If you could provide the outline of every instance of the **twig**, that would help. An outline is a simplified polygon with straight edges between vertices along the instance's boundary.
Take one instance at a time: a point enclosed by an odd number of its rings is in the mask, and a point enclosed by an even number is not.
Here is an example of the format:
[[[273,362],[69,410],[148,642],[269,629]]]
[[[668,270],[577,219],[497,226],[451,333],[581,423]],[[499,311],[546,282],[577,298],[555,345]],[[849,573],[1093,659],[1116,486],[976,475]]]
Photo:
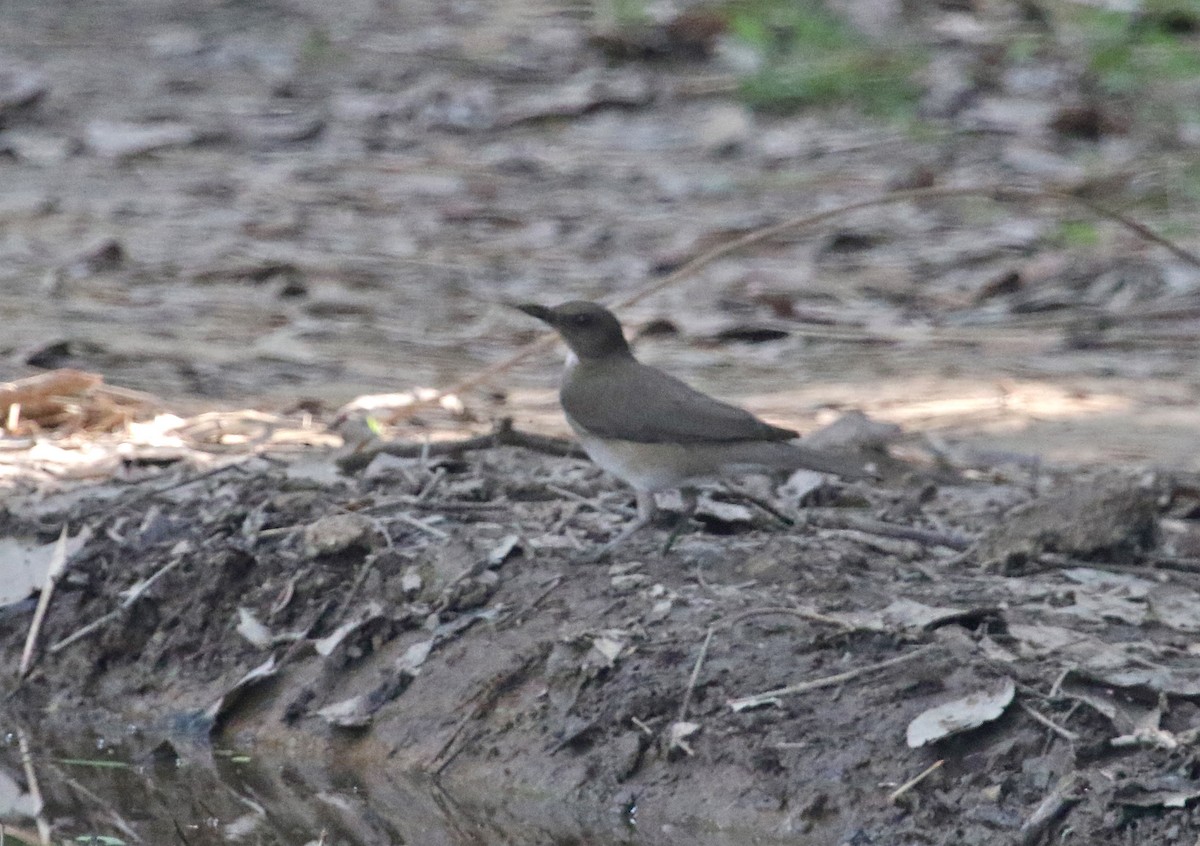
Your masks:
[[[545,649],[539,649],[524,657],[517,666],[498,673],[483,683],[465,702],[471,704],[470,709],[456,724],[450,735],[428,763],[436,780],[462,750],[463,746],[456,743],[470,721],[481,717],[487,712],[493,709],[503,694],[528,673],[535,664],[545,660],[548,653]]]
[[[529,613],[538,607],[551,593],[555,591],[562,582],[563,577],[561,574],[552,577],[547,585],[541,592],[522,607],[509,616],[504,622],[504,628],[517,624]]]
[[[1072,807],[1083,798],[1077,793],[1085,784],[1083,777],[1076,771],[1062,777],[1050,792],[1035,809],[1020,829],[1021,843],[1025,846],[1031,846],[1040,840],[1042,835],[1051,823],[1067,812]]]
[[[105,813],[110,819],[112,824],[121,831],[129,841],[140,843],[144,841],[131,826],[111,805],[95,792],[85,786],[76,779],[66,775],[59,770],[58,778],[81,796],[90,801]]]
[[[678,713],[677,722],[682,722],[686,720],[688,708],[703,664],[716,628],[709,625],[705,639],[698,655],[688,682]]]
[[[1035,709],[1024,702],[1019,702],[1020,707],[1031,717],[1036,721],[1068,741],[1073,742],[1077,741],[1079,736],[1078,734],[1059,725]]]
[[[631,723],[645,735],[649,737],[653,737],[654,731],[647,723],[635,716],[631,716],[630,719]]]
[[[245,459],[241,460],[235,459],[192,476],[177,480],[171,483],[145,491],[121,503],[124,508],[128,509],[156,496],[205,480],[231,469],[241,470]],[[103,501],[92,514],[111,508],[111,504]]]
[[[338,458],[336,464],[342,472],[350,473],[362,470],[380,453],[404,458],[435,457],[503,446],[512,446],[561,457],[586,457],[580,446],[572,441],[566,439],[534,434],[513,428],[511,419],[505,418],[498,423],[492,432],[458,440],[416,443],[412,442],[388,442],[370,445],[360,451]]]
[[[447,473],[443,467],[438,467],[432,473],[427,483],[420,489],[416,495],[417,502],[425,502],[429,500],[433,492],[439,487],[446,477]]]
[[[750,609],[736,615],[723,624],[730,628],[745,620],[755,616],[779,614],[793,616],[803,620],[837,626],[845,629],[852,630],[856,627],[845,621],[817,612],[799,608],[783,606],[785,607],[766,607]]]
[[[753,505],[786,526],[795,526],[795,520],[783,513],[766,500],[738,487],[731,485],[726,485],[726,489],[733,495]]]
[[[132,605],[163,576],[182,563],[183,557],[176,557],[160,568],[148,578],[135,584],[121,593],[126,594],[117,607],[54,644],[47,650],[48,654],[56,654],[106,624]]]
[[[618,309],[631,306],[693,275],[714,262],[792,231],[805,229],[852,212],[874,207],[900,203],[960,197],[982,197],[1001,202],[1008,201],[1051,200],[1080,205],[1098,216],[1109,219],[1129,229],[1141,238],[1161,246],[1192,266],[1200,268],[1200,257],[1159,235],[1143,225],[1120,213],[1075,194],[1030,188],[1017,188],[994,184],[954,187],[924,188],[891,192],[868,199],[845,204],[819,212],[795,217],[756,230],[704,251],[669,274],[613,304]],[[506,358],[458,382],[445,390],[424,400],[419,400],[404,408],[403,415],[409,416],[449,395],[460,395],[490,381],[535,354],[550,348],[558,337],[555,333],[547,333]]]
[[[582,506],[586,506],[595,511],[606,513],[618,513],[610,509],[605,507],[603,503],[596,498],[583,495],[557,485],[547,483],[545,487],[547,490]]]
[[[387,516],[387,519],[393,519],[418,529],[440,540],[444,540],[450,538],[449,534],[414,517],[403,512],[395,512]]]
[[[961,552],[970,548],[971,541],[957,534],[940,532],[874,520],[851,514],[846,514],[834,509],[811,509],[803,513],[808,524],[823,528],[840,529],[847,529],[885,537],[915,541],[922,544],[940,546]]]
[[[357,598],[358,593],[376,562],[375,556],[368,555],[359,567],[354,580],[341,602],[333,618],[338,620],[346,613]]]
[[[561,510],[560,515],[553,525],[549,529],[547,534],[551,536],[556,536],[563,532],[566,527],[579,513],[584,506],[578,502],[569,502],[564,505]]]
[[[412,495],[404,495],[393,499],[382,501],[358,510],[358,513],[367,514],[382,511],[387,511],[399,507],[403,507],[452,512],[482,512],[506,509],[510,507],[509,503],[500,500],[488,502],[468,502],[442,501],[435,502],[419,501]]]
[[[888,802],[893,805],[906,794],[943,766],[945,762],[941,759],[936,761],[916,776],[901,785],[888,796]]]
[[[830,676],[795,684],[761,693],[729,700],[727,704],[736,712],[749,708],[771,703],[778,698],[832,686],[839,685],[865,675],[914,660],[927,654],[935,648],[936,644],[930,644],[911,652],[874,664]]]
[[[37,642],[56,586],[66,568],[68,527],[65,522],[54,548],[33,618],[27,636],[21,658],[18,673],[18,679],[24,679],[31,669]]]
[[[1200,574],[1200,559],[1184,557],[1156,555],[1146,555],[1145,560],[1152,569],[1169,570],[1192,574]]]
[[[1200,267],[1200,259],[1194,254],[1153,231],[1141,223],[1114,210],[1096,203],[1081,195],[1050,191],[1037,191],[1040,195],[1081,205],[1096,215],[1116,222],[1129,229],[1143,239],[1163,247],[1180,259],[1195,267]]]
[[[51,844],[52,830],[50,824],[44,813],[44,801],[34,764],[28,735],[23,728],[16,728],[21,760],[29,792],[35,806],[39,809],[35,819],[39,836],[43,843]]]

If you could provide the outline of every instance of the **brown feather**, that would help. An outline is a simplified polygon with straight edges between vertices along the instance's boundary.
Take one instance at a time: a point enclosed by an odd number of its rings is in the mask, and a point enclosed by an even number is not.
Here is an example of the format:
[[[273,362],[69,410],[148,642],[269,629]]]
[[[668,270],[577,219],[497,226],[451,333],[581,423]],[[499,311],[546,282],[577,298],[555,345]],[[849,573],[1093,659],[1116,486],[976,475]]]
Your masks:
[[[580,361],[567,375],[561,390],[562,407],[578,427],[600,438],[646,443],[733,443],[753,441],[786,441],[798,437],[797,432],[766,423],[743,409],[720,401],[698,391],[672,376],[629,357],[598,362]]]

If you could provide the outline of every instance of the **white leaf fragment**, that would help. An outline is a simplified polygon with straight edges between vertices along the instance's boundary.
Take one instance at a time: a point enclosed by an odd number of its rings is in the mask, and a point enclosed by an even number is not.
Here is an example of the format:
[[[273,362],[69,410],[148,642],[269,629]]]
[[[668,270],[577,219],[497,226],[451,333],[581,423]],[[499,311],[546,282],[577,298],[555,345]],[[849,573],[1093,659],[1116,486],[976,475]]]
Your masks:
[[[907,743],[910,748],[917,748],[952,735],[975,728],[1000,717],[1014,698],[1015,686],[1011,679],[1006,679],[997,691],[979,691],[924,711],[911,721],[907,728]]]
[[[244,607],[238,607],[238,614],[239,621],[236,627],[237,633],[257,648],[265,648],[271,645],[273,641],[273,636],[271,630],[257,618],[252,610]]]

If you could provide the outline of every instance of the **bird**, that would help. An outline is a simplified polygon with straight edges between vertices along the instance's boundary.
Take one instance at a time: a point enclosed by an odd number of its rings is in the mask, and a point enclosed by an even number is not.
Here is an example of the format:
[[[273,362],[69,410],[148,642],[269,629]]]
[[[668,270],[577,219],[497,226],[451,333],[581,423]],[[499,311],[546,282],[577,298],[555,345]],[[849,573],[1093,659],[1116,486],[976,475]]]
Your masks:
[[[599,467],[631,486],[636,493],[637,516],[610,542],[600,549],[595,558],[604,558],[653,521],[657,512],[656,493],[678,488],[684,503],[679,525],[684,525],[697,507],[698,485],[748,473],[808,469],[853,479],[870,478],[873,474],[851,459],[793,443],[799,436],[796,431],[767,423],[746,410],[702,393],[666,372],[637,361],[616,316],[600,304],[580,300],[549,307],[528,302],[513,306],[555,329],[570,349],[559,395],[564,415],[588,456]]]

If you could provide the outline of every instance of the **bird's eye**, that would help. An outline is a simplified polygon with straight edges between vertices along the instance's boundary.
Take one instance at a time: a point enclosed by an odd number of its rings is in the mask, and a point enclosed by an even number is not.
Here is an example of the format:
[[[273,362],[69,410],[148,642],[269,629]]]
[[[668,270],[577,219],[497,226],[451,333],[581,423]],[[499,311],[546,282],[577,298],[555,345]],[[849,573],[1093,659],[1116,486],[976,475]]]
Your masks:
[[[571,320],[574,325],[581,327],[589,325],[591,322],[591,315],[585,313],[581,313],[573,316]]]

